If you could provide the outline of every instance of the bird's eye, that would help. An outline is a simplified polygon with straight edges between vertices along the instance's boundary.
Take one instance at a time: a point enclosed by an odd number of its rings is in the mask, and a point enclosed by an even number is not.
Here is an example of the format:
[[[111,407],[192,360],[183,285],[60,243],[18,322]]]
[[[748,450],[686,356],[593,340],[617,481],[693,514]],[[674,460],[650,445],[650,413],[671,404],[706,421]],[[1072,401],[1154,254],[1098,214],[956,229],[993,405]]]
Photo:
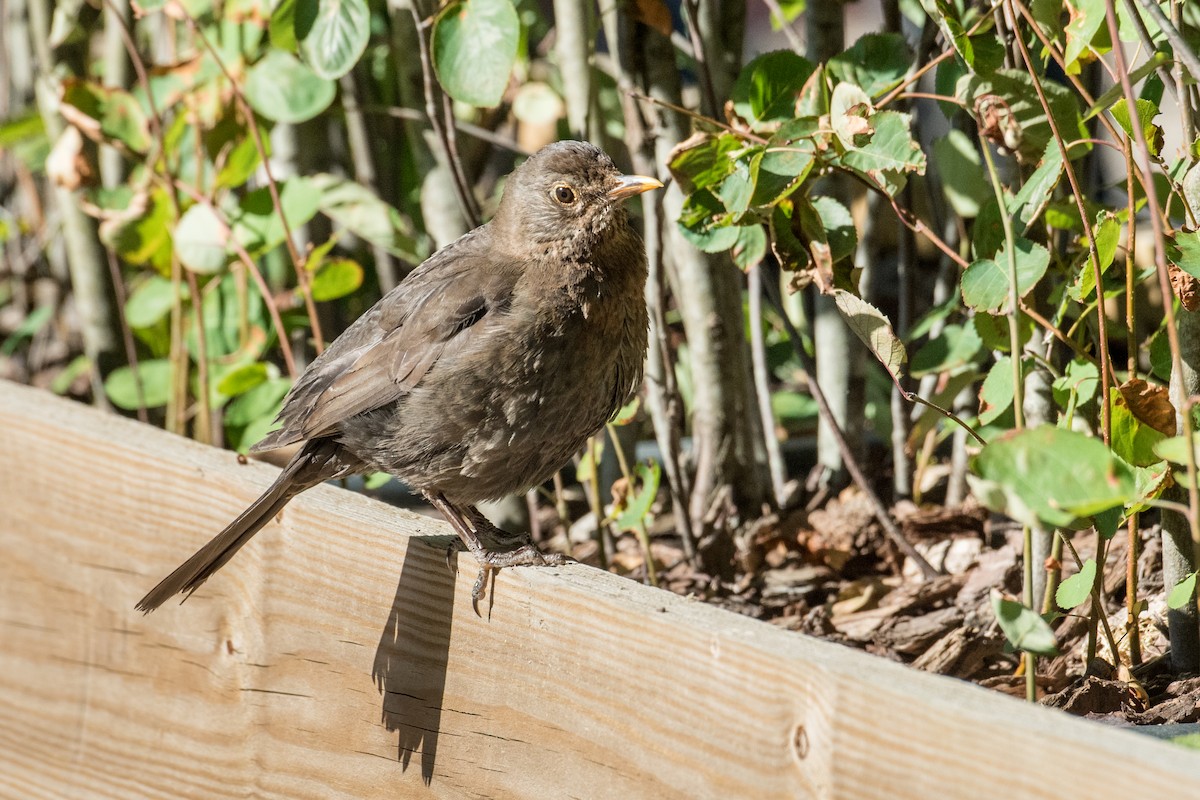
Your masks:
[[[559,203],[563,205],[570,205],[576,201],[576,194],[568,185],[560,184],[554,187],[552,191],[553,198]]]

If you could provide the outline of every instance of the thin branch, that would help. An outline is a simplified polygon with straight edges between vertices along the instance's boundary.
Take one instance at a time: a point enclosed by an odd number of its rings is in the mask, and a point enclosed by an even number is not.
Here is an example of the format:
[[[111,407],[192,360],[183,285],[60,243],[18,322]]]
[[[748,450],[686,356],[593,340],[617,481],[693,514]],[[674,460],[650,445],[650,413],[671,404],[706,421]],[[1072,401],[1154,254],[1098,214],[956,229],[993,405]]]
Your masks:
[[[872,507],[874,515],[888,536],[919,568],[927,581],[942,574],[927,561],[904,536],[877,495],[859,466],[841,428],[835,418],[824,393],[815,378],[815,365],[804,347],[799,333],[795,328],[774,291],[769,290],[767,294],[769,300],[779,313],[794,352],[801,363],[807,388],[817,404],[818,410],[841,454],[846,470]]]
[[[285,244],[291,259],[304,302],[314,340],[314,346],[318,355],[324,350],[324,339],[311,288],[311,280],[305,262],[297,247],[282,204],[277,184],[272,174],[269,156],[253,110],[246,99],[239,85],[227,68],[220,56],[193,18],[186,10],[181,10],[190,28],[208,51],[225,78],[229,81],[231,89],[242,111],[260,157],[268,188],[274,207],[283,227]]]
[[[523,156],[530,156],[534,152],[522,146],[513,139],[478,125],[455,118],[455,130],[479,140]],[[414,109],[397,106],[365,105],[360,108],[363,113],[388,116],[399,119],[429,123],[427,113]]]
[[[479,209],[457,155],[457,149],[452,128],[446,128],[446,97],[434,83],[434,71],[429,42],[429,30],[431,23],[423,19],[416,0],[412,0],[409,5],[416,30],[426,106],[426,115],[440,145],[447,168],[451,175],[459,204],[469,228],[476,228],[481,222]],[[450,120],[454,119],[451,108]]]
[[[1200,75],[1200,60],[1176,27],[1163,13],[1160,7],[1152,0],[1139,0],[1141,6],[1161,29],[1172,46],[1176,58],[1186,66],[1189,73],[1194,77]],[[1123,59],[1123,53],[1118,59],[1118,70]],[[1182,91],[1184,86],[1177,87]]]

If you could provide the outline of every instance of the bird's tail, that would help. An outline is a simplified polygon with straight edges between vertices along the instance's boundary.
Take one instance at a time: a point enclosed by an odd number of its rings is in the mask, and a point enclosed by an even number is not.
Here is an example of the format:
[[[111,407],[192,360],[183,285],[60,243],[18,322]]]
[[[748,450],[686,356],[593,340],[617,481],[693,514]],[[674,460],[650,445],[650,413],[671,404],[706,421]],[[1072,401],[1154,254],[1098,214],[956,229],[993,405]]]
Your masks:
[[[291,460],[270,487],[222,531],[164,579],[136,604],[138,609],[146,613],[154,610],[175,594],[184,592],[188,597],[209,577],[226,564],[243,545],[264,526],[296,495],[305,490],[349,471],[337,444],[327,438],[308,441]]]

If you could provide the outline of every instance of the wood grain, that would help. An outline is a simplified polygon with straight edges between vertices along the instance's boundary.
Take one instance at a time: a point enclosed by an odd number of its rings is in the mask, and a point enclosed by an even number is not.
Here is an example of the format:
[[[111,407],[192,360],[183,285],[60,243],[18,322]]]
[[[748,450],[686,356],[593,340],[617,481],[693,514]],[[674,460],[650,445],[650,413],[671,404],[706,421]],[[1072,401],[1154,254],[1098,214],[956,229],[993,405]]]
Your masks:
[[[1200,757],[1164,743],[1086,722],[784,631],[582,566],[501,572],[490,621],[472,615],[468,591],[475,572],[468,559],[456,580],[443,562],[448,527],[330,486],[305,493],[188,602],[142,617],[133,605],[150,586],[212,535],[268,484],[274,469],[37,392],[0,381],[0,796],[18,798],[104,797],[769,798],[1187,797],[1195,796]]]

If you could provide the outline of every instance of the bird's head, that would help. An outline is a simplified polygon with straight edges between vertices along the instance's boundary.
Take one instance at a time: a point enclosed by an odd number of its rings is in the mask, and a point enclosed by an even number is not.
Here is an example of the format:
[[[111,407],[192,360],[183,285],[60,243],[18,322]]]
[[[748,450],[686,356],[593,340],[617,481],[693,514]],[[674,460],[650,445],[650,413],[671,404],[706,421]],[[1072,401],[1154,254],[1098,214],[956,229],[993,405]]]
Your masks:
[[[609,156],[592,144],[575,141],[562,141],[542,148],[514,171],[508,180],[501,203],[493,223],[521,242],[553,246],[559,244],[584,253],[590,251],[615,228],[623,228],[626,222],[624,200],[663,185],[658,180],[647,177],[622,175]]]

